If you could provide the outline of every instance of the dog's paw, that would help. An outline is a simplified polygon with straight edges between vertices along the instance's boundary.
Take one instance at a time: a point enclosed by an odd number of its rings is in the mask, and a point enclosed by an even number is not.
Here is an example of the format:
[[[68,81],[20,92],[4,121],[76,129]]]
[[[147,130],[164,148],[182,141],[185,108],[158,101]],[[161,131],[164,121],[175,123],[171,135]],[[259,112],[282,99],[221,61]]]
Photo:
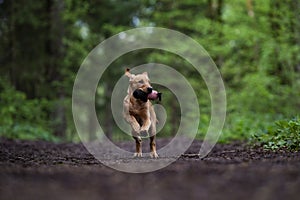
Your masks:
[[[134,153],[133,157],[142,157],[142,153],[140,151],[139,153],[137,152],[135,153]]]
[[[140,136],[143,137],[148,137],[148,131],[146,130],[141,130],[140,132]]]
[[[150,152],[150,157],[153,158],[158,158],[159,157],[157,153],[154,151],[155,152]]]

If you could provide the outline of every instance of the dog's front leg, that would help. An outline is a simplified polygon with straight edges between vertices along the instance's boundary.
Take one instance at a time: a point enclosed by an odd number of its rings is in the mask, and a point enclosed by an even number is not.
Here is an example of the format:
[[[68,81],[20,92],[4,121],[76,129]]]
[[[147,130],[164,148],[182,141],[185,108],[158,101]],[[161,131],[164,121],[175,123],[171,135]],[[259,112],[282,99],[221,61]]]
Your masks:
[[[130,114],[128,119],[129,120],[127,120],[131,127],[133,131],[133,132],[138,133],[140,132],[140,126],[135,117],[131,115]]]
[[[129,116],[127,119],[128,123],[130,124],[132,128],[132,132],[131,132],[134,139],[136,143],[136,152],[134,153],[134,157],[142,157],[142,141],[140,135],[140,126],[135,117],[130,115]]]
[[[143,136],[148,136],[148,131],[151,125],[150,113],[148,111],[147,114],[144,116],[142,116],[143,124],[141,128],[140,129],[140,135]]]
[[[139,133],[140,129],[140,126],[135,117],[129,113],[129,106],[128,102],[124,101],[123,115],[124,119],[128,122],[126,123],[129,123],[131,127],[134,132]]]
[[[131,115],[129,115],[130,119],[129,117],[130,120],[128,121],[132,128],[132,135],[136,143],[136,152],[134,153],[134,157],[142,157],[142,141],[140,135],[140,126],[135,117]]]

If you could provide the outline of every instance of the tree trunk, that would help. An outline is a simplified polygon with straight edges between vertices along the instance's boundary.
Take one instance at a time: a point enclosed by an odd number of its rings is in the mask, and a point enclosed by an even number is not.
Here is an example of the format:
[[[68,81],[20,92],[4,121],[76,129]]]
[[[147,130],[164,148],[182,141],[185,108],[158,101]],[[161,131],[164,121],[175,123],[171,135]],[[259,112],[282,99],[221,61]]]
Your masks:
[[[62,65],[62,60],[64,56],[64,47],[63,42],[64,30],[64,26],[61,15],[63,11],[64,7],[64,1],[56,0],[51,0],[53,1],[48,1],[50,10],[50,30],[49,32],[50,34],[48,42],[49,42],[48,46],[50,47],[49,56],[51,59],[47,69],[48,73],[48,79],[51,85],[51,88],[54,87],[54,90],[57,91],[54,98],[59,100],[55,103],[55,107],[53,113],[53,117],[55,122],[54,127],[54,134],[62,138],[64,135],[67,126],[66,123],[66,113],[65,115],[66,110],[64,104],[65,92],[64,88],[60,85],[55,85],[56,82],[61,82],[62,80],[60,70],[63,66]]]
[[[254,17],[253,2],[252,0],[246,0],[247,10],[248,10],[248,14],[250,17]]]
[[[224,4],[224,0],[208,0],[208,10],[207,17],[212,20],[217,27],[213,26],[211,32],[215,32],[218,31],[218,36],[219,40],[218,41],[218,45],[222,46],[222,42],[221,38],[223,38],[223,33],[221,28],[217,28],[221,26],[222,26],[223,21],[222,18],[222,11]],[[219,55],[213,59],[215,60],[217,66],[220,67],[223,65],[224,60],[223,56]]]
[[[10,52],[10,61],[9,72],[10,80],[12,85],[15,86],[17,85],[16,70],[16,59],[17,55],[16,50],[16,43],[15,28],[15,18],[14,13],[15,15],[14,4],[14,0],[11,0],[10,3],[10,26],[9,30],[10,36],[9,44]]]
[[[107,83],[105,89],[104,93],[106,98],[105,99],[105,110],[104,108],[105,115],[104,120],[105,132],[106,136],[110,139],[112,139],[113,127],[113,120],[111,106],[110,101],[111,103],[111,98],[108,98],[111,96],[112,92],[113,89],[111,84],[110,84],[108,80],[108,85]]]

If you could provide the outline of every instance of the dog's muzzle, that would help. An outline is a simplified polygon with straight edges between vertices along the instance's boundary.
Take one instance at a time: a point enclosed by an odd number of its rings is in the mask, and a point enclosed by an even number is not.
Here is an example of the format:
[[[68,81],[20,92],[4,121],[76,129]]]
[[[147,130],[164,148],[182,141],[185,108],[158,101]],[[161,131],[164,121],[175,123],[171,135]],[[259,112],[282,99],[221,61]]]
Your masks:
[[[152,88],[147,88],[147,92],[144,91],[140,89],[136,89],[133,93],[134,98],[138,99],[144,102],[147,102],[148,100],[148,93],[149,95],[152,91]]]
[[[157,100],[161,101],[161,99],[162,93],[158,92],[157,91],[152,89],[153,88],[147,88],[147,92],[146,92],[141,89],[137,89],[133,92],[133,96],[137,99],[138,99],[144,102],[147,102],[147,100]]]

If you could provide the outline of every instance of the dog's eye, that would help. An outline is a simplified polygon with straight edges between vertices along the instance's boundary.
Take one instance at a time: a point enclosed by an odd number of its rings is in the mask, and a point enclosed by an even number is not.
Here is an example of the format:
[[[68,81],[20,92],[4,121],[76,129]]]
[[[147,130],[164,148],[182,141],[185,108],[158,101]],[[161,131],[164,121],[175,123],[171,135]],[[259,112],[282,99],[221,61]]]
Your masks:
[[[143,80],[139,80],[138,83],[143,84],[144,84],[144,81]]]

